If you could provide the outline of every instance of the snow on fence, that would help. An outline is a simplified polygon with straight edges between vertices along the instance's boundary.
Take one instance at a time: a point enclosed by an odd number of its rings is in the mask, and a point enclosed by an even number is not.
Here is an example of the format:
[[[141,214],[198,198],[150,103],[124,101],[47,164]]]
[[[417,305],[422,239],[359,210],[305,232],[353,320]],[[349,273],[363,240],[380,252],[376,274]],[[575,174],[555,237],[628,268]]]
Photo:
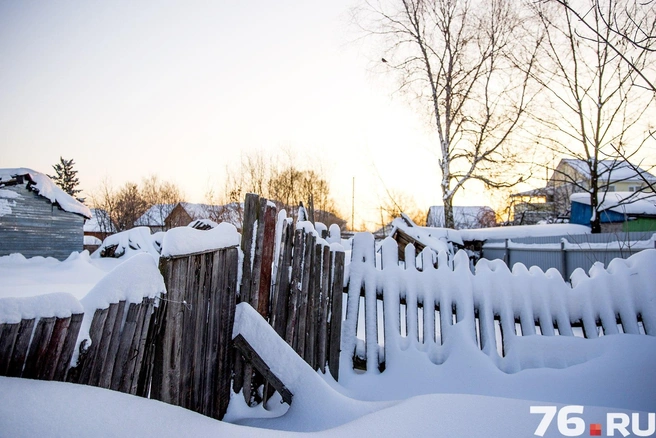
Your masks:
[[[342,333],[342,365],[365,369],[369,373],[378,373],[402,360],[403,351],[411,347],[425,352],[433,363],[442,364],[455,349],[472,345],[488,356],[505,373],[538,366],[551,367],[565,367],[559,354],[549,354],[521,342],[520,338],[527,335],[596,337],[620,333],[656,335],[656,250],[646,250],[629,258],[613,260],[605,270],[601,264],[593,265],[588,276],[582,269],[573,273],[570,286],[554,268],[544,272],[535,266],[529,269],[518,263],[511,272],[502,261],[480,260],[472,274],[467,255],[461,250],[451,262],[444,251],[437,256],[426,248],[416,259],[413,245],[407,245],[405,266],[399,266],[397,243],[389,237],[383,243],[378,267],[373,235],[361,232],[354,237],[348,284],[347,310]]]
[[[149,370],[143,367],[149,332],[154,314],[156,298],[165,291],[161,278],[151,256],[142,254],[126,261],[106,276],[80,301],[67,293],[21,298],[7,298],[0,300],[0,375],[73,382],[113,389],[128,393],[144,395],[147,389],[145,375]]]
[[[576,269],[581,268],[587,271],[596,262],[607,264],[615,258],[626,258],[645,249],[656,248],[656,234],[645,232],[633,232],[631,233],[617,234],[611,233],[597,234],[570,235],[563,237],[533,237],[499,240],[489,240],[483,246],[482,257],[489,260],[502,259],[510,268],[516,263],[521,263],[527,266],[537,266],[544,270],[551,268],[557,269],[565,279],[569,278]]]
[[[341,245],[330,244],[324,238],[333,242],[340,241],[339,227],[335,227],[321,236],[310,222],[300,222],[295,226],[282,210],[276,217],[276,205],[258,195],[248,194],[245,203],[244,225],[242,232],[243,270],[239,301],[249,303],[300,356],[315,370],[329,370],[337,380],[339,368],[339,353],[342,313],[342,300],[344,269],[344,252]],[[235,360],[235,375],[233,387],[235,392],[242,391],[245,401],[252,405],[260,401],[257,389],[266,384],[261,398],[265,401],[273,394],[273,387],[265,382],[261,374],[254,371],[252,365],[237,356]]]

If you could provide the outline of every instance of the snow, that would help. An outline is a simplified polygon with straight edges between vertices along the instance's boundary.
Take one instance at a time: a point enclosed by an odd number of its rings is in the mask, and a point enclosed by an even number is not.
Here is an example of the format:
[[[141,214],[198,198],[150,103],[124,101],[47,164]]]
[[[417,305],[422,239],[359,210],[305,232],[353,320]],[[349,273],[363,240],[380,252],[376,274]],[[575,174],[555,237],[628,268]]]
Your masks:
[[[174,228],[166,232],[162,244],[162,250],[161,255],[164,257],[171,257],[201,252],[213,249],[225,248],[239,245],[241,237],[234,225],[230,224],[226,222],[222,222],[215,227],[209,230],[199,230],[189,227],[180,227]]]
[[[112,257],[130,257],[135,254],[142,252],[148,252],[154,259],[159,259],[159,247],[157,238],[160,234],[151,234],[150,228],[143,226],[134,228],[108,236],[103,242],[101,246],[93,253],[92,257],[98,258],[111,247],[115,246],[114,252]]]
[[[599,202],[598,211],[610,210],[621,214],[632,215],[656,215],[656,194],[652,193],[618,192],[609,192],[599,195]],[[591,205],[590,195],[587,193],[577,193],[570,196],[571,201],[587,205]]]
[[[5,183],[12,181],[16,176],[26,176],[35,183],[32,188],[38,194],[50,200],[53,204],[57,204],[65,211],[79,214],[88,219],[92,217],[90,209],[66,193],[51,180],[47,175],[28,168],[4,168],[0,170],[0,188]]]
[[[86,246],[87,245],[96,245],[100,246],[102,243],[102,242],[99,238],[92,236],[85,235],[84,238],[83,244]]]
[[[502,227],[489,228],[466,230],[459,230],[458,232],[463,241],[482,241],[494,239],[508,239],[528,237],[562,236],[586,234],[590,234],[590,228],[586,226],[573,224],[546,224],[542,225],[525,225]]]

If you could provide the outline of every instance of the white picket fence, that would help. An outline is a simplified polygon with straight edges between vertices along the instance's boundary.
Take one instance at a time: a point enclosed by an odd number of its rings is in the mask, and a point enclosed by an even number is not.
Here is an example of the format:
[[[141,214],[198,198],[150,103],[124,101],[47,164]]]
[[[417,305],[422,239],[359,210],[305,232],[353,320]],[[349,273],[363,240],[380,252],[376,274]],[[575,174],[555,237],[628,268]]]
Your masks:
[[[600,264],[594,265],[587,274],[581,268],[572,274],[571,284],[565,281],[557,270],[551,268],[545,272],[536,267],[529,269],[518,263],[511,272],[501,260],[481,260],[472,274],[467,255],[460,251],[451,261],[445,252],[438,255],[426,248],[416,259],[413,245],[407,245],[405,266],[399,264],[397,243],[389,238],[383,242],[377,255],[373,236],[367,232],[355,235],[348,272],[348,294],[345,319],[342,330],[342,367],[365,368],[368,373],[378,373],[402,359],[403,352],[409,348],[425,352],[434,364],[442,364],[456,348],[477,348],[487,355],[502,371],[509,373],[532,367],[563,367],[567,358],[557,354],[557,348],[536,352],[533,344],[519,341],[526,336],[596,338],[600,336],[624,333],[656,336],[656,250],[646,250],[627,259],[614,259],[606,269]]]

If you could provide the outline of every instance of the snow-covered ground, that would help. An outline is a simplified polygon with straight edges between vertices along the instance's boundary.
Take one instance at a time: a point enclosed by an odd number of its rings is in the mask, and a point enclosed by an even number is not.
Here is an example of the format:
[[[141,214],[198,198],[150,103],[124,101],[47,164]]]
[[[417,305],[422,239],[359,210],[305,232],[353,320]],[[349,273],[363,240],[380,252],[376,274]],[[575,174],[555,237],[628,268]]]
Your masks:
[[[653,436],[656,407],[656,336],[622,334],[591,339],[557,336],[527,336],[517,339],[524,350],[546,351],[563,357],[562,367],[537,367],[507,374],[473,344],[462,343],[462,348],[453,348],[444,363],[436,366],[424,352],[409,348],[396,357],[404,358],[380,374],[341,369],[339,383],[296,362],[286,362],[291,378],[301,379],[294,387],[294,401],[290,408],[271,399],[268,409],[246,407],[241,394],[234,395],[225,422],[220,422],[186,410],[159,402],[88,386],[0,377],[0,437],[69,436],[292,436],[297,433],[308,433],[319,436],[420,436],[443,437],[478,436],[534,436],[543,418],[543,414],[531,413],[533,405],[557,413],[544,436],[590,436],[591,425],[601,425],[603,436],[623,436],[622,425],[630,435]],[[120,276],[122,259],[100,259],[83,252],[63,261],[40,258],[26,259],[19,255],[0,257],[0,307],[3,298],[34,297],[43,294],[66,293],[83,303],[93,300],[90,291],[102,288],[102,278]],[[269,329],[252,331],[251,336],[262,336],[265,345],[275,345]],[[656,268],[656,256],[646,263]]]

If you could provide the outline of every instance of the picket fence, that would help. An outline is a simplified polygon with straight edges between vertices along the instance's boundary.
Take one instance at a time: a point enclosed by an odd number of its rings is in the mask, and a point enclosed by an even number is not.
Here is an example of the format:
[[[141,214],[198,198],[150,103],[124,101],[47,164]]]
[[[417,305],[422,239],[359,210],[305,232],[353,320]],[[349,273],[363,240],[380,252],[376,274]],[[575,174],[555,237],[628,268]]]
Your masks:
[[[591,271],[591,276],[583,275],[575,276],[570,286],[554,269],[545,273],[536,267],[529,269],[520,264],[511,272],[502,261],[481,260],[472,274],[467,254],[460,252],[452,259],[445,253],[436,254],[426,248],[416,258],[414,246],[407,245],[405,266],[399,264],[397,243],[389,237],[382,244],[378,255],[372,234],[364,233],[355,235],[349,269],[346,312],[342,342],[343,366],[348,365],[374,373],[383,372],[395,355],[411,346],[425,352],[433,363],[440,364],[445,361],[453,345],[465,343],[474,345],[489,357],[504,372],[516,372],[528,366],[535,366],[535,361],[515,342],[518,337],[526,335],[595,337],[621,333],[656,335],[656,286],[648,281],[649,266],[635,267],[640,261],[640,253],[628,260],[616,259],[606,270],[598,266]],[[558,357],[540,359],[543,366],[560,366]]]

